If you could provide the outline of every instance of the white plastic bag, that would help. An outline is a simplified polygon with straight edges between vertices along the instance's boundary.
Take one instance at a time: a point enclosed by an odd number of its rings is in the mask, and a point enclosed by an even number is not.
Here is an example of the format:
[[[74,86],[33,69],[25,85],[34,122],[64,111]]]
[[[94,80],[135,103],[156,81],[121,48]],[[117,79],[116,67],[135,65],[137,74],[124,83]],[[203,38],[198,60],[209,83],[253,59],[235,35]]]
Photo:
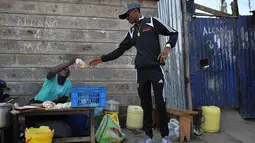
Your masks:
[[[172,118],[168,124],[169,131],[169,135],[173,140],[177,140],[179,137],[179,129],[180,125],[179,127],[179,121],[173,118]]]

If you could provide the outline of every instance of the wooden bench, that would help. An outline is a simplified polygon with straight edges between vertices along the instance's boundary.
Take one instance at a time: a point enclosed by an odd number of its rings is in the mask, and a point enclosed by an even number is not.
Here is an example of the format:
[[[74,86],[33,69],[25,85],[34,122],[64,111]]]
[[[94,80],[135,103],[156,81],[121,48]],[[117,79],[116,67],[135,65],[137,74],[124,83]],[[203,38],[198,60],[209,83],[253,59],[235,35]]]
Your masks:
[[[172,114],[180,117],[180,141],[183,142],[186,136],[186,140],[189,142],[190,142],[191,134],[191,123],[193,116],[197,115],[199,113],[195,111],[194,111],[179,109],[174,109],[168,108],[167,111],[169,114]]]

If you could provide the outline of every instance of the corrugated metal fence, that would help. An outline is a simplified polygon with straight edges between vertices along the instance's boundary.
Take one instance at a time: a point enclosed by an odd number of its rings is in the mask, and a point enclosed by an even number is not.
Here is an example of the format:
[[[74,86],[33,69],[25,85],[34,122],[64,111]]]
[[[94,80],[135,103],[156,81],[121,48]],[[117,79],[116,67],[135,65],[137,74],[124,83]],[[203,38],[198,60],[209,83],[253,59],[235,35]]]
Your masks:
[[[238,56],[237,54],[238,59],[240,83],[240,111],[241,115],[245,118],[255,118],[255,17],[249,16],[242,16],[238,18],[237,24],[238,46]]]
[[[234,43],[234,19],[203,18],[192,18],[189,24],[189,38],[190,60],[191,89],[193,102],[193,107],[199,107],[205,105],[215,105],[221,107],[234,107],[238,105],[237,73],[236,70],[236,61]],[[205,69],[202,67],[208,63],[209,67]]]
[[[215,105],[221,107],[236,107],[240,106],[240,112],[243,118],[255,118],[255,75],[254,77],[255,69],[255,17],[249,16],[239,16],[238,19],[201,18],[192,18],[189,24],[190,63],[191,87],[193,102],[193,107],[199,107],[205,105]],[[200,60],[208,60],[209,68],[205,69],[201,68]]]
[[[192,100],[193,100],[193,107],[196,108],[206,105],[215,105],[221,107],[240,107],[240,112],[243,118],[255,118],[255,36],[255,16],[239,16],[238,19],[230,18],[193,18],[192,15],[194,11],[194,5],[193,1],[189,1],[187,8],[189,12],[188,22],[189,36],[190,68]],[[183,50],[183,38],[180,33],[178,43],[167,62],[165,67],[166,75],[166,83],[165,94],[168,107],[175,108],[186,108],[185,89],[184,83]],[[159,16],[164,22],[173,27],[182,33],[182,20],[181,1],[177,0],[161,0],[159,3]],[[166,39],[161,36],[161,43],[165,43]]]
[[[185,109],[186,107],[185,90],[184,80],[184,76],[183,51],[183,36],[181,35],[183,30],[182,27],[182,20],[181,1],[179,0],[160,0],[158,3],[159,14],[159,18],[165,22],[167,24],[175,29],[179,32],[178,42],[176,46],[173,50],[170,56],[166,62],[166,66],[164,67],[165,73],[165,78],[166,80],[165,85],[164,92],[166,99],[167,107],[172,108],[180,108]],[[166,37],[161,37],[161,43],[163,44],[167,41]],[[164,45],[160,46],[164,49]]]

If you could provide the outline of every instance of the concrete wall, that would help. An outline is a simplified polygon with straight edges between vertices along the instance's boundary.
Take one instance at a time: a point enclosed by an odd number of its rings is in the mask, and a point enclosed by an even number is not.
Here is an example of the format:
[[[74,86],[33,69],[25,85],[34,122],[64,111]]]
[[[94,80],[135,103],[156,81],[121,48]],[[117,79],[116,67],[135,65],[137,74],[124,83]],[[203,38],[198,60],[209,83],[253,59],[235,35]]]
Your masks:
[[[85,59],[86,62],[97,56],[110,52],[115,49],[124,37],[130,25],[125,21],[118,19],[118,14],[122,12],[125,4],[129,0],[0,0],[0,79],[6,80],[12,90],[11,94],[17,98],[16,102],[24,103],[29,97],[33,96],[40,87],[43,79],[46,76],[48,68],[56,65],[68,60],[72,56],[79,56]],[[131,51],[126,52],[124,56],[112,62],[105,63],[95,68],[77,69],[71,69],[71,74],[70,79],[74,85],[107,85],[107,92],[108,98],[113,97],[125,105],[139,103],[136,87],[136,72],[133,63],[135,52],[135,47]],[[157,6],[156,1],[141,1],[143,15],[148,16],[157,16]]]

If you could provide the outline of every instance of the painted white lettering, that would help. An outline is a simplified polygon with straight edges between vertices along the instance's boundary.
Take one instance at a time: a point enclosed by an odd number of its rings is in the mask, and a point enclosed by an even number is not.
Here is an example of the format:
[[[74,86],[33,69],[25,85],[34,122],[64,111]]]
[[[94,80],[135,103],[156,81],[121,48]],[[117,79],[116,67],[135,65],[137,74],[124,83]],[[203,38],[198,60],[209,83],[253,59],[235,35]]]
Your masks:
[[[31,51],[33,51],[33,47],[31,43],[29,42],[27,42],[25,43],[23,48],[24,52]]]
[[[203,32],[203,36],[211,34],[215,34],[219,33],[220,35],[220,33],[227,32],[228,31],[227,27],[207,27],[209,28],[204,27]]]
[[[48,51],[52,51],[52,48],[50,43],[48,43],[45,51],[48,52]]]
[[[52,27],[51,22],[52,21],[45,21],[45,27],[47,27],[51,28]]]
[[[36,50],[33,52],[38,53],[43,53],[44,50],[40,48],[40,46],[42,43],[40,41],[38,44],[37,42]]]
[[[208,35],[208,33],[205,27],[204,28],[203,36]]]
[[[213,49],[214,46],[211,40],[209,40],[205,42],[207,43],[205,44],[208,44],[209,48],[212,49]]]
[[[44,27],[43,23],[40,21],[39,21],[37,25],[39,27]]]
[[[39,39],[40,37],[41,39],[40,33],[40,29],[37,29],[36,34],[35,33],[34,37]]]
[[[28,53],[42,53],[51,52],[52,50],[52,48],[51,43],[46,43],[40,42],[31,44],[33,43],[29,42],[25,42],[23,48],[23,52]]]
[[[18,19],[17,27],[18,26],[23,26],[23,24],[22,20]]]
[[[30,27],[36,27],[33,22],[33,20],[31,20],[30,23]],[[25,26],[25,25],[24,24],[24,26]]]
[[[54,27],[58,27],[58,23],[56,19],[55,20],[54,19],[52,23],[51,21],[51,26]]]
[[[28,24],[26,19],[24,19],[23,25],[27,26]]]
[[[44,27],[51,28],[58,27],[58,21],[55,19],[48,20],[42,21],[41,20],[37,21],[31,20],[27,20],[25,17],[22,21],[22,19],[18,19],[17,24],[17,26],[24,27]]]

